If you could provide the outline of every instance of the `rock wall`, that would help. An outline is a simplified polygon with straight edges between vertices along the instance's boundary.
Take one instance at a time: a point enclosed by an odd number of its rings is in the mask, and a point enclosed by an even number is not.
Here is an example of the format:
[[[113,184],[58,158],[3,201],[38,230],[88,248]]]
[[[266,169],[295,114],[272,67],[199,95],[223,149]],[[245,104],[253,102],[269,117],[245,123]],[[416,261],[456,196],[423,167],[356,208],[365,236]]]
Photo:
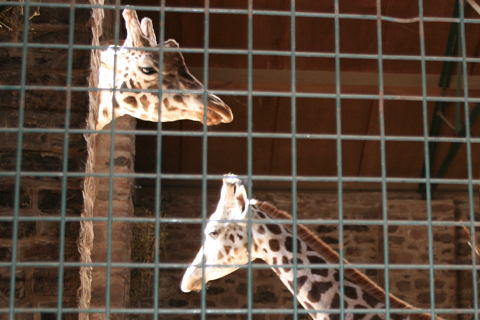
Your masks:
[[[65,186],[62,182],[62,175],[64,154],[68,154],[68,172],[83,172],[86,153],[82,134],[69,134],[68,150],[64,150],[64,132],[55,133],[39,132],[23,133],[21,171],[36,174],[23,174],[20,181],[19,218],[28,217],[33,219],[19,222],[17,248],[12,248],[15,177],[0,177],[0,263],[10,263],[15,249],[18,262],[57,262],[61,259],[67,262],[78,262],[77,242],[79,222],[65,222],[65,239],[60,239],[60,221],[51,220],[60,217],[62,188],[66,188],[66,217],[79,217],[82,209],[81,178],[69,177]],[[70,8],[41,8],[31,7],[30,15],[36,11],[40,14],[29,20],[28,43],[47,44],[44,48],[28,48],[26,58],[22,54],[22,47],[4,46],[0,47],[0,85],[20,85],[22,62],[26,62],[26,86],[63,86],[67,85],[68,50],[51,48],[50,44],[69,44]],[[20,106],[23,101],[23,124],[24,128],[61,129],[65,128],[65,110],[70,109],[70,128],[85,128],[85,116],[88,109],[88,96],[86,92],[72,91],[70,97],[66,91],[43,88],[27,89],[23,97],[20,90],[0,89],[0,128],[18,128]],[[38,267],[16,266],[15,306],[30,308],[57,308],[58,267]],[[16,44],[23,42],[23,17],[19,7],[13,7],[3,12],[2,21],[9,26],[0,28],[0,42]],[[0,132],[0,171],[5,172],[16,172],[18,131]],[[78,267],[65,267],[63,271],[63,285],[62,307],[76,307],[76,291],[79,286]],[[89,70],[89,50],[73,50],[71,86],[85,86]],[[89,44],[91,40],[88,25],[90,14],[89,9],[75,9],[74,44]],[[9,308],[11,268],[0,266],[0,308]],[[49,313],[29,313],[16,313],[16,319],[54,319],[56,314]],[[60,257],[60,240],[64,243],[64,256]],[[62,318],[75,319],[77,314],[64,314]],[[0,319],[7,319],[9,314],[1,313]]]
[[[356,219],[359,224],[343,226],[344,238],[343,243],[345,258],[352,263],[366,264],[374,267],[363,271],[379,285],[385,286],[385,271],[382,264],[386,262],[382,226],[362,224],[362,220],[380,220],[383,213],[380,193],[368,192],[348,192],[343,195],[344,219]],[[427,221],[427,203],[414,192],[408,193],[388,193],[388,219],[397,223],[388,227],[388,264],[405,265],[417,264],[428,267],[428,225],[412,226],[411,221]],[[472,281],[471,272],[454,270],[434,270],[435,308],[470,308]],[[418,269],[393,267],[389,269],[388,281],[391,292],[416,307],[430,308],[430,281],[428,268]],[[190,263],[200,248],[201,234],[201,225],[189,223],[166,223],[164,238],[166,243],[161,262],[170,263]],[[206,292],[206,308],[246,308],[249,287],[246,270],[238,270],[228,276],[211,282]],[[252,278],[252,308],[263,310],[293,307],[292,295],[270,269],[255,269]],[[465,236],[460,229],[449,226],[434,226],[432,230],[433,260],[434,265],[444,265],[469,264],[469,250]],[[193,292],[186,294],[180,291],[180,283],[185,268],[160,268],[158,307],[168,309],[188,309],[201,308],[201,294]],[[201,218],[201,190],[174,188],[163,188],[162,206],[167,218]],[[326,220],[338,218],[338,198],[335,192],[299,192],[297,202],[299,219],[321,219]],[[432,216],[434,221],[467,221],[469,212],[468,198],[462,193],[448,194],[438,193],[432,203]],[[291,194],[283,191],[260,191],[254,191],[254,197],[274,204],[280,209],[291,212]],[[315,224],[308,227],[335,249],[339,247],[338,224]],[[208,216],[214,211],[218,200],[219,189],[208,191]],[[153,288],[149,294],[145,294],[135,307],[153,307]],[[209,314],[206,318],[233,319],[245,319],[245,314]],[[200,315],[186,314],[171,314],[167,312],[164,318],[179,320],[184,319],[198,319]],[[137,190],[137,203],[143,205],[154,200],[146,194],[146,190]],[[279,315],[267,312],[266,316],[254,315],[254,318],[269,319],[292,319],[292,314]],[[147,315],[133,315],[132,318],[149,318]],[[456,319],[457,315],[443,315],[447,319]],[[475,204],[475,211],[478,219],[478,197]],[[300,319],[309,319],[309,315],[301,315]]]

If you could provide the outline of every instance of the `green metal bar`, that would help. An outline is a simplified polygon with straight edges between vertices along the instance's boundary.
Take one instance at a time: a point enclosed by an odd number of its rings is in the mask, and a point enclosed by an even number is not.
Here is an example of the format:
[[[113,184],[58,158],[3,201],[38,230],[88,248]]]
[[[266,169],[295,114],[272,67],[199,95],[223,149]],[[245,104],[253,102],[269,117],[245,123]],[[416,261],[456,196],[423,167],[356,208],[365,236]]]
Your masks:
[[[340,17],[339,0],[335,0],[334,7],[335,20],[334,18],[335,33],[334,37],[335,41],[335,103],[336,107],[335,111],[336,127],[336,138],[337,157],[336,161],[337,167],[337,183],[338,205],[338,211],[339,253],[339,294],[341,298],[340,301],[340,320],[344,320],[345,318],[344,280],[345,276],[344,253],[344,235],[343,212],[343,183],[344,179],[343,175],[342,142],[341,136],[342,132],[341,119],[341,81],[340,58]]]
[[[313,182],[338,182],[338,177],[305,176],[297,176],[296,181]],[[186,174],[161,174],[161,178],[165,180],[173,179],[182,180],[200,180],[203,175],[194,174],[190,175]],[[426,179],[424,178],[391,178],[387,177],[385,179],[387,183],[413,183],[411,184],[425,183]],[[355,177],[343,176],[343,182],[371,182],[375,183],[382,182],[382,178],[374,177]],[[114,176],[117,178],[145,178],[156,179],[156,173],[146,174],[141,173],[135,174],[119,173]],[[256,180],[263,181],[292,181],[292,176],[269,176],[257,175],[259,176],[254,176]],[[430,179],[431,183],[467,184],[471,181],[467,179],[435,179]],[[22,172],[21,176],[44,177],[61,177],[62,173],[26,172]],[[216,175],[207,175],[206,180],[221,180],[222,176]],[[96,177],[109,177],[108,173],[100,173],[96,174],[90,174],[87,176]],[[7,177],[15,176],[15,172],[8,173],[1,173],[0,176]],[[70,173],[68,177],[84,177],[84,175]],[[476,185],[480,185],[480,179],[471,179],[472,183]],[[84,218],[76,218],[80,220]]]
[[[299,57],[335,58],[335,53],[321,52],[297,51],[294,56]],[[338,56],[342,59],[354,59],[377,60],[378,56],[375,54],[338,53]],[[275,50],[251,50],[254,55],[280,56],[291,57],[290,51]],[[30,48],[68,49],[69,45],[50,43],[28,43],[26,47]],[[422,59],[418,56],[385,54],[382,58],[385,60],[414,61],[419,61]],[[240,49],[208,49],[211,54],[221,54],[248,55],[248,50]],[[463,60],[457,57],[435,56],[426,56],[424,61],[458,62]],[[164,52],[200,53],[205,51],[199,48],[163,48]],[[109,46],[77,45],[72,45],[74,50],[105,50]],[[0,47],[23,48],[22,44],[15,43],[1,42]],[[466,57],[466,61],[472,63],[480,63],[480,58],[472,57]],[[131,90],[133,92],[155,92],[154,90],[150,91],[146,89],[125,89],[125,91]],[[65,87],[45,86],[47,88],[54,88],[57,90],[65,90]],[[158,49],[150,48],[144,48],[145,51],[158,51]],[[101,90],[105,90],[105,88],[90,88],[89,91]],[[89,89],[82,87],[72,87],[79,90],[82,89],[85,91]],[[31,86],[36,89],[44,86]],[[0,88],[9,87],[16,88],[13,86],[2,86]],[[193,92],[204,92],[197,90],[191,90]],[[184,92],[190,92],[190,90],[181,90]],[[135,49],[130,47],[124,47],[128,49]],[[166,90],[163,92],[176,92]]]
[[[110,320],[111,312],[110,302],[111,294],[111,280],[112,258],[112,240],[113,218],[113,180],[116,176],[114,170],[115,137],[116,135],[116,118],[112,116],[111,127],[109,132],[110,136],[110,148],[109,163],[111,164],[109,167],[109,179],[108,202],[107,239],[106,266],[106,275],[105,298],[105,316],[106,320]],[[114,38],[115,50],[117,50],[119,41],[120,25],[121,18],[120,17],[119,0],[116,0],[115,13],[115,19]],[[117,74],[117,59],[114,59],[113,70],[113,74]],[[115,96],[116,90],[116,77],[114,77],[113,84],[113,96]],[[114,106],[112,102],[112,107],[111,114],[115,114]]]
[[[292,190],[292,238],[297,240],[297,227],[298,207],[297,200],[298,196],[297,189],[297,148],[297,141],[295,137],[297,130],[297,118],[296,89],[296,58],[295,54],[296,50],[296,18],[295,16],[296,4],[295,0],[290,0],[290,45],[291,55],[290,59],[291,65],[291,84],[290,88],[291,92],[291,143],[291,168],[292,182],[291,186]],[[297,241],[292,241],[293,259],[293,292],[298,292],[297,288],[298,288],[297,278],[298,264],[297,256],[298,252],[298,246]],[[292,295],[293,305],[292,309],[293,315],[293,320],[298,320],[298,301],[295,293]]]
[[[432,137],[398,136],[390,135],[385,137],[385,141],[399,141],[424,142],[425,140],[435,142],[443,142],[464,143],[468,140],[461,136],[457,137]],[[297,139],[314,140],[335,140],[339,137],[335,134],[300,134],[298,133],[293,136]],[[248,132],[232,132],[210,131],[206,133],[208,137],[223,137],[246,138],[249,136]],[[357,140],[366,141],[379,141],[381,136],[373,135],[361,135],[341,134],[342,140],[353,141]],[[281,133],[264,133],[252,132],[251,136],[255,138],[265,138],[290,139],[293,134]],[[168,131],[162,131],[162,136],[199,137],[203,136],[203,132],[173,131]],[[144,130],[140,131],[132,130],[116,130],[117,134],[127,135],[134,134],[140,136],[157,136],[158,130]],[[23,128],[22,133],[56,133],[60,134],[64,133],[64,129]],[[67,172],[66,174],[71,177],[84,177],[92,175],[96,175],[96,173],[89,173]],[[70,134],[94,133],[94,130],[69,129]],[[0,128],[0,133],[19,133],[18,128]],[[32,172],[22,171],[21,175],[33,175],[41,173],[40,171]],[[469,141],[473,143],[480,143],[480,138],[475,138],[471,137]],[[0,172],[0,176],[13,174],[13,172],[4,171]],[[60,176],[60,173],[45,172],[48,176],[56,175]],[[104,130],[99,134],[107,134]]]
[[[435,319],[435,277],[433,265],[434,265],[433,246],[432,208],[431,196],[432,194],[430,178],[431,174],[431,159],[433,160],[433,156],[430,149],[430,143],[425,139],[424,146],[424,163],[426,183],[425,184],[425,188],[427,211],[427,216],[428,228],[427,226],[428,248],[429,276],[430,300],[430,314],[432,319]],[[419,18],[420,49],[422,58],[425,57],[425,32],[423,20],[423,0],[418,0]],[[423,131],[424,137],[428,137],[428,105],[425,98],[422,103],[423,119]],[[427,97],[426,73],[426,62],[422,59],[421,64],[422,88],[422,96]]]
[[[335,14],[323,12],[307,12],[297,11],[294,16],[299,17],[326,18],[335,19]],[[204,13],[204,7],[183,7],[167,6],[164,12],[177,12]],[[339,13],[337,16],[341,19],[375,20],[377,20],[377,15],[359,14],[349,14]],[[215,14],[228,14],[247,15],[249,10],[241,9],[236,9],[212,8],[208,10]],[[290,16],[290,11],[266,10],[253,10],[252,15],[281,16]],[[69,4],[54,3],[30,2],[30,5],[37,7],[69,8]],[[116,5],[75,4],[76,8],[81,9],[91,9],[95,8],[112,9],[116,9]],[[424,17],[424,22],[459,22],[461,19],[437,17]],[[141,11],[157,11],[159,7],[153,6],[147,6],[135,5],[135,9]],[[0,7],[5,6],[22,6],[25,2],[16,1],[8,2],[0,2]],[[381,21],[398,22],[398,18],[393,17],[383,16]],[[466,18],[465,23],[480,24],[480,19]],[[124,9],[132,5],[119,5],[120,10]],[[411,23],[417,23],[415,21]]]
[[[155,267],[155,263],[111,263],[112,268],[148,268],[150,269]],[[396,270],[408,269],[409,270],[429,270],[431,266],[427,265],[395,264],[388,265],[389,269]],[[36,267],[45,268],[58,266],[58,262],[18,262],[15,264],[19,267]],[[381,270],[387,267],[387,264],[355,264],[344,264],[344,269],[359,268],[377,270]],[[472,265],[444,265],[436,264],[434,266],[434,270],[457,270],[472,271]],[[77,267],[84,266],[105,268],[108,264],[105,262],[93,263],[87,263],[73,262],[69,263],[65,262],[64,265],[67,267]],[[162,263],[158,267],[162,269],[181,268],[185,268],[189,266],[189,264],[183,263]],[[308,268],[313,267],[321,269],[326,267],[325,266],[313,264],[307,265],[298,264],[298,268]],[[252,264],[252,269],[270,269],[271,265]],[[248,265],[237,265],[231,264],[229,267],[241,269],[247,269]],[[12,263],[0,263],[0,267],[11,267]],[[340,264],[329,264],[329,267],[334,268],[340,268]],[[291,265],[283,265],[275,265],[284,268],[291,268]],[[221,265],[216,265],[206,264],[205,266],[219,267]],[[480,271],[480,266],[475,266],[475,270]],[[338,220],[336,223],[331,225],[338,225]],[[6,309],[0,309],[0,313],[3,310],[8,310]],[[274,221],[269,221],[272,223],[277,223]]]
[[[238,309],[230,308],[226,309],[220,308],[208,308],[204,311],[208,314],[216,315],[231,314],[247,314],[248,310],[244,309]],[[183,315],[187,314],[194,315],[201,313],[202,309],[197,308],[193,309],[160,309],[159,313],[163,315]],[[115,314],[124,314],[128,313],[135,314],[152,314],[153,310],[152,308],[137,308],[133,309],[121,308],[112,308],[111,312]],[[261,315],[270,314],[274,315],[287,314],[291,314],[291,309],[275,308],[277,309],[259,309],[252,309],[253,314]],[[56,308],[17,308],[13,311],[16,313],[51,313],[55,312]],[[468,314],[472,315],[474,310],[470,309],[454,308],[456,309],[437,309],[437,314],[450,314],[455,315]],[[65,308],[65,313],[76,314],[81,312],[88,313],[104,313],[106,309],[104,308],[81,309]],[[383,314],[387,313],[385,309],[347,309],[349,313],[356,314],[369,314],[374,313]],[[412,314],[427,313],[431,310],[428,309],[416,309],[412,310],[406,309],[395,309],[391,308],[391,313]],[[321,311],[327,313],[338,313],[340,309],[327,309]],[[303,315],[308,313],[309,311],[300,309],[298,313]],[[292,267],[289,265],[285,267]]]
[[[88,219],[84,218],[68,217],[64,218],[60,217],[47,217],[43,218],[33,217],[19,217],[18,222],[29,221],[35,221],[58,222],[63,220],[66,222],[75,222],[87,220],[102,222],[108,221],[108,218],[100,218],[96,217]],[[159,218],[161,223],[177,223],[198,224],[202,222],[202,218]],[[388,226],[428,226],[431,222],[421,221],[388,220]],[[149,218],[131,217],[133,218],[114,218],[113,222],[151,223],[155,223],[157,219],[153,217]],[[448,226],[455,227],[470,226],[471,222],[455,221],[431,221],[432,226]],[[380,220],[361,219],[362,225],[380,226],[384,223]],[[276,223],[287,224],[292,220],[271,219],[273,220],[255,220],[261,223]],[[318,219],[298,219],[298,222],[306,225],[318,225]],[[320,221],[325,225],[336,225],[339,223],[337,219],[329,219]],[[343,219],[343,225],[357,225],[359,220],[351,220]],[[14,217],[2,217],[1,222],[9,222],[13,221]],[[64,262],[68,267],[82,265],[82,264]],[[240,222],[242,221],[227,220],[218,220],[218,222]],[[0,266],[10,266],[12,263],[2,262]],[[48,262],[47,264],[41,264],[41,266],[49,266]],[[476,222],[475,226],[480,226],[480,224]],[[26,261],[24,265],[28,265],[30,263]],[[18,262],[18,264],[22,264],[24,262]]]
[[[455,115],[455,133],[458,135],[461,129],[461,102],[457,101],[459,102],[456,102]],[[462,81],[462,66],[461,61],[457,62],[457,76],[456,93],[457,97],[461,97]],[[457,53],[461,53],[461,42],[457,40]],[[459,29],[457,33],[460,33]]]
[[[204,220],[202,223],[202,243],[204,243],[204,232],[207,221],[207,181],[206,177],[208,173],[207,159],[208,151],[208,141],[206,121],[207,119],[208,91],[209,69],[209,52],[210,12],[210,0],[204,0],[204,53],[203,66],[204,70],[203,74],[204,88],[204,120],[202,140],[202,214]],[[206,312],[203,310],[206,309],[206,286],[202,286],[201,293],[201,305],[202,311],[200,316],[202,320],[206,320]],[[202,262],[202,279],[205,279],[205,258],[203,255]],[[204,251],[203,245],[202,247]]]
[[[59,251],[57,295],[57,319],[62,319],[62,312],[64,276],[65,239],[65,224],[67,195],[68,187],[68,177],[67,177],[69,158],[69,140],[70,136],[69,131],[70,127],[71,107],[71,91],[67,89],[70,88],[72,83],[73,49],[70,47],[68,51],[67,76],[67,83],[65,117],[63,153],[62,173],[63,173],[62,181],[60,218],[59,245]],[[69,44],[70,46],[74,43],[75,10],[74,1],[71,2],[69,25]]]
[[[247,47],[248,52],[247,61],[248,74],[247,85],[247,89],[248,93],[247,98],[247,164],[248,186],[247,184],[248,197],[252,197],[253,154],[253,139],[252,135],[253,131],[253,53],[253,0],[249,0],[248,2],[247,29]],[[252,246],[252,209],[250,205],[248,206],[247,235],[247,251],[248,255],[247,272],[247,320],[253,320],[253,292],[252,283],[253,275],[252,254],[251,250]]]
[[[384,269],[384,289],[387,295],[390,293],[390,284],[389,280],[390,270],[389,256],[388,217],[387,183],[386,179],[387,175],[386,171],[385,136],[384,102],[383,95],[384,95],[383,74],[383,60],[382,56],[383,52],[382,37],[382,22],[380,18],[382,14],[381,9],[381,0],[376,0],[377,20],[377,50],[379,58],[378,61],[379,89],[379,109],[378,107],[379,118],[381,169],[381,187],[382,209],[382,221],[383,245],[384,249],[383,251],[385,268]],[[386,311],[385,316],[386,320],[391,318],[390,301],[386,296],[385,301],[385,309]]]
[[[444,176],[453,160],[463,143],[458,142],[454,142],[451,146],[440,167],[435,175],[435,178],[440,178]],[[473,108],[469,116],[469,120],[470,126],[474,124],[480,114],[480,104],[476,104]],[[465,124],[457,135],[459,137],[466,137],[467,129]],[[435,191],[439,184],[437,183],[431,185],[432,192]],[[468,138],[467,141],[468,144]]]
[[[465,118],[465,136],[467,139],[466,147],[467,163],[468,187],[469,203],[470,231],[471,237],[470,241],[472,244],[476,244],[475,231],[475,227],[474,227],[476,220],[474,206],[475,205],[473,193],[474,190],[473,185],[473,176],[472,161],[473,157],[471,144],[469,140],[470,138],[470,130],[472,124],[469,117],[468,88],[468,77],[467,62],[465,61],[466,51],[465,23],[463,21],[460,25],[460,29],[461,55],[464,60],[462,64],[463,69],[464,93],[465,100],[464,104],[465,112],[464,114]],[[478,291],[479,275],[476,269],[476,258],[475,245],[471,245],[472,285],[472,306],[475,311],[470,319],[479,320],[479,293]],[[462,1],[462,6],[459,6],[460,15],[460,19],[464,20],[464,1]]]
[[[263,91],[254,91],[250,94],[254,96],[265,97],[290,97],[291,93],[287,92]],[[346,99],[359,99],[366,100],[379,99],[381,96],[374,94],[340,94],[341,98]],[[387,100],[422,101],[422,97],[418,96],[398,95],[385,95],[381,98]],[[296,96],[300,98],[322,98],[335,99],[335,94],[305,93],[297,92]],[[246,96],[250,93],[246,91],[213,90],[209,92],[220,95]],[[464,101],[463,98],[455,97],[426,97],[427,101],[442,101],[451,102]],[[65,87],[24,86],[26,90],[39,90],[44,89],[48,90],[65,91]],[[103,89],[72,87],[71,90],[77,92],[87,92],[102,91]],[[185,90],[164,90],[165,93],[199,93],[203,94],[203,91]],[[157,93],[158,90],[147,89],[143,90],[139,89],[121,89],[125,92],[144,92]],[[17,90],[21,88],[20,86],[0,86],[0,89]],[[480,102],[480,98],[476,98],[470,97],[467,101],[474,103]],[[81,132],[90,132],[102,134],[106,134],[105,131],[91,130],[93,131],[84,130]]]
[[[11,264],[10,268],[11,272],[10,280],[9,305],[9,320],[14,320],[15,296],[16,289],[15,282],[16,278],[17,256],[19,216],[20,191],[22,164],[23,126],[25,110],[25,87],[27,75],[27,47],[23,45],[22,52],[22,61],[20,79],[21,89],[20,87],[19,102],[18,127],[19,130],[17,138],[16,163],[14,198],[12,230]],[[23,42],[24,44],[28,43],[30,4],[28,0],[24,4],[24,15]]]
[[[156,174],[155,183],[155,231],[154,262],[154,267],[153,271],[154,275],[153,298],[153,320],[158,320],[159,316],[159,298],[160,260],[160,247],[162,234],[161,229],[162,223],[166,223],[162,219],[161,212],[162,208],[161,197],[161,184],[162,158],[163,126],[161,121],[157,121],[156,146],[156,156],[157,158],[155,170]],[[165,0],[161,0],[159,9],[160,21],[158,32],[159,36],[159,70],[163,70],[164,60],[164,50],[163,44],[165,40],[165,31],[163,27],[165,24]],[[163,86],[159,86],[158,91],[158,97],[162,97],[163,93],[162,90]],[[159,72],[159,83],[163,83],[163,72]],[[161,106],[159,103],[158,108],[158,119],[161,119]]]
[[[91,218],[77,217],[47,217],[43,218],[26,216],[17,218],[19,222],[28,221],[35,221],[58,222],[63,220],[66,222],[75,222],[88,220],[102,222],[108,221],[108,218],[103,218],[95,217]],[[202,218],[159,218],[161,223],[177,223],[198,224],[202,222]],[[388,226],[428,226],[430,222],[422,221],[421,221],[388,220]],[[151,223],[155,223],[157,219],[153,217],[149,218],[131,217],[133,218],[114,218],[113,222]],[[448,226],[455,227],[470,226],[471,222],[455,221],[433,221],[430,223],[434,226]],[[361,219],[362,225],[382,226],[383,222],[380,220]],[[291,222],[291,220],[274,219],[268,220],[260,220],[259,218],[258,223],[272,223],[287,224]],[[319,221],[318,219],[298,219],[297,223],[318,225]],[[323,220],[320,221],[325,225],[338,225],[338,219],[331,219]],[[343,225],[358,225],[359,220],[351,220],[343,219]],[[13,221],[14,217],[1,217],[0,222],[9,222]],[[81,264],[65,262],[65,265],[70,266],[84,265]],[[235,220],[216,220],[219,222],[242,222]],[[2,262],[0,266],[10,266],[12,263]],[[26,261],[24,265],[28,265],[30,263]],[[47,266],[50,264],[42,264],[42,266]],[[478,222],[474,225],[480,226]],[[16,264],[21,264],[24,262],[19,262]]]

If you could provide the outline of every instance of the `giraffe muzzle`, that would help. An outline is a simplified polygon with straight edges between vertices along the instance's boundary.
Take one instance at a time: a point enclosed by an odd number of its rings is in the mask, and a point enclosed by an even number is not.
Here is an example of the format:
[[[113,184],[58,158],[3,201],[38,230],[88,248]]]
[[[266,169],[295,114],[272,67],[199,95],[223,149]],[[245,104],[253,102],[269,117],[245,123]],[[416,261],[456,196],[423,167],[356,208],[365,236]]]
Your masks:
[[[216,125],[222,123],[229,123],[233,121],[233,115],[230,107],[217,97],[213,95],[209,95],[208,99],[207,114],[207,125]]]
[[[191,266],[186,271],[182,280],[181,286],[181,290],[186,293],[193,291],[200,291],[202,288],[203,283],[201,275],[201,273],[199,278],[198,275],[198,270],[202,271],[195,266]]]

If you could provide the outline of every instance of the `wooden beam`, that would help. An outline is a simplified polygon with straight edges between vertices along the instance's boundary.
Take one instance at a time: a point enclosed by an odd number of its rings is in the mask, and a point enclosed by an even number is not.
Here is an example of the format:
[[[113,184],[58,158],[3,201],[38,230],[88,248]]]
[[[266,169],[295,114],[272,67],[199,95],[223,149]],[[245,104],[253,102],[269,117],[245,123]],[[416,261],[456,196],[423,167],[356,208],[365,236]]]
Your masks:
[[[327,71],[296,71],[297,92],[308,93],[335,93],[335,72]],[[416,97],[422,96],[422,78],[420,74],[384,73],[383,78],[384,93],[389,94]],[[248,70],[244,69],[222,68],[209,68],[209,89],[230,90],[247,90]],[[262,70],[254,69],[252,74],[253,86],[254,91],[268,91],[289,92],[291,88],[291,70]],[[377,73],[369,72],[341,72],[341,93],[378,94],[379,77]],[[441,90],[438,85],[440,75],[426,74],[427,96],[441,96]],[[471,97],[480,97],[480,76],[468,76],[468,83]],[[456,77],[452,77],[452,85],[447,92],[448,96],[456,97]],[[199,79],[203,79],[203,68],[189,68],[193,75]]]

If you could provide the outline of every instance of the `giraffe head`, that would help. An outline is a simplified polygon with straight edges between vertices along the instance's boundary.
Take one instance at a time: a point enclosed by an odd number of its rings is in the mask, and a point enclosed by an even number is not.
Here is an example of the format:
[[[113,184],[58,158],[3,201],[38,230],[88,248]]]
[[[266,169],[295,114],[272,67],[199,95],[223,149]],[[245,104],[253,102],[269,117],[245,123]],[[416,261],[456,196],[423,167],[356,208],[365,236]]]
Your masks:
[[[241,180],[232,175],[225,175],[223,181],[220,199],[216,210],[211,216],[204,230],[205,238],[203,245],[196,257],[185,273],[181,286],[182,291],[187,292],[194,290],[200,290],[204,283],[220,278],[238,269],[238,267],[230,267],[227,265],[241,265],[246,264],[249,260],[248,249],[247,218],[249,199],[248,201],[246,190]],[[257,258],[251,251],[251,260]]]
[[[96,129],[100,130],[114,118],[127,114],[143,120],[165,122],[185,119],[204,122],[204,111],[206,110],[206,125],[212,125],[231,122],[233,118],[230,108],[216,96],[208,93],[206,109],[204,106],[204,98],[202,93],[164,93],[159,98],[159,73],[162,72],[162,90],[204,90],[203,85],[190,73],[180,52],[164,52],[164,56],[162,70],[159,69],[159,55],[161,51],[157,43],[151,19],[143,18],[140,24],[135,10],[125,8],[123,15],[126,24],[127,36],[123,47],[111,47],[101,53],[101,64],[99,74],[99,88],[106,89],[113,89],[114,87],[119,90],[101,90],[100,95],[99,114]],[[168,40],[163,43],[163,48],[180,48],[176,40]]]

